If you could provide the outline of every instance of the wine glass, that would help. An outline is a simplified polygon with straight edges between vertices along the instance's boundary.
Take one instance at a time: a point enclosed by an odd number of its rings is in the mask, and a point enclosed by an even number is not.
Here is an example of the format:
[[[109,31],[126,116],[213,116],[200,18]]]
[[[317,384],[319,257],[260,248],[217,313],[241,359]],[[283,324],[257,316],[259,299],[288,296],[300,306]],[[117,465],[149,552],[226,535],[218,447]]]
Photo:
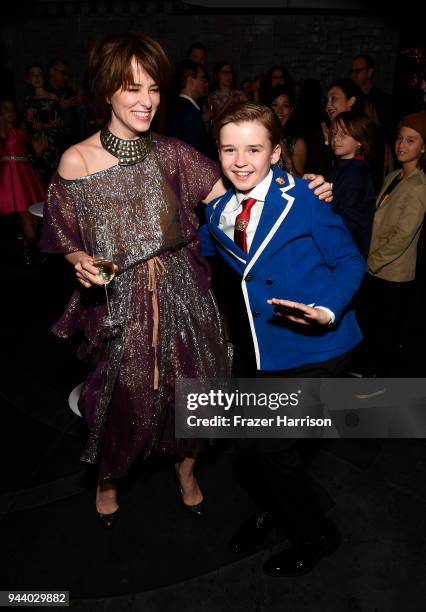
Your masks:
[[[110,230],[108,224],[103,224],[92,228],[91,233],[91,237],[93,264],[99,270],[98,275],[103,281],[105,293],[108,315],[105,320],[105,324],[110,326],[114,324],[108,293],[108,286],[115,276],[115,268],[113,258],[113,249]]]
[[[206,102],[205,107],[204,107],[208,118],[207,121],[207,125],[210,133],[213,129],[214,124],[215,108],[214,100],[209,96],[208,96]]]

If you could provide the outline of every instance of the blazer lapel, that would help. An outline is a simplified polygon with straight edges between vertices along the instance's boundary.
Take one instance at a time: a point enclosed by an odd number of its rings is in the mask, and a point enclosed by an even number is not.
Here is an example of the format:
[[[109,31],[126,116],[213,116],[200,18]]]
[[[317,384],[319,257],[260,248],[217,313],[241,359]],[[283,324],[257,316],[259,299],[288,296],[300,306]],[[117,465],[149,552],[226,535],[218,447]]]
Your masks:
[[[210,230],[217,241],[221,243],[222,247],[224,248],[243,264],[246,264],[248,256],[227,234],[220,229],[219,225],[222,212],[234,193],[232,189],[231,189],[213,205],[213,209],[209,214],[208,222]]]
[[[381,198],[382,198],[383,194],[390,184],[398,175],[402,171],[398,170],[392,173],[386,177],[385,182],[384,180],[383,186],[376,199],[376,214],[384,208],[386,209],[391,195],[401,186],[401,183],[395,186],[390,195],[387,197],[379,204]]]
[[[295,198],[289,193],[295,185],[295,181],[290,174],[283,172],[279,172],[275,170],[273,176],[272,182],[265,199],[264,207],[248,254],[249,262],[244,274],[246,275],[267,247],[284,221],[292,206]]]

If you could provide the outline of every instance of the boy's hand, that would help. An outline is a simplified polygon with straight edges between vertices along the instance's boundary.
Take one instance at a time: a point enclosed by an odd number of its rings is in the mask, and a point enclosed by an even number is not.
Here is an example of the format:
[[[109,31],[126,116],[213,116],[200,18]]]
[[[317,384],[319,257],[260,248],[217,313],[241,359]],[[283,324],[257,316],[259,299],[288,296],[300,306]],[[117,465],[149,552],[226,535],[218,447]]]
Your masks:
[[[294,322],[304,325],[314,325],[312,324],[328,325],[331,319],[329,313],[322,309],[309,306],[305,304],[277,298],[273,298],[267,301],[269,304],[276,305],[275,312],[278,316],[282,316]]]
[[[305,174],[302,178],[310,181],[308,187],[314,190],[315,195],[319,197],[319,199],[324,200],[329,203],[332,202],[333,198],[332,192],[333,184],[325,181],[323,175],[309,174]]]

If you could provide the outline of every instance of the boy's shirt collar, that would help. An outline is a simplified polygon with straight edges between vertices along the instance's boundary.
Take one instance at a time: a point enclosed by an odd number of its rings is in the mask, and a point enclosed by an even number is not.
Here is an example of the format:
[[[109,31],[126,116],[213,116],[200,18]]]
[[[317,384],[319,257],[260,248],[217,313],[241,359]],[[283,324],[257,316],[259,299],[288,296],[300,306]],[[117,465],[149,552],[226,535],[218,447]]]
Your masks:
[[[240,206],[243,200],[247,198],[253,198],[259,201],[264,202],[272,181],[273,175],[272,168],[264,179],[257,185],[248,193],[244,194],[238,191],[235,191],[235,195],[237,202],[238,206]]]

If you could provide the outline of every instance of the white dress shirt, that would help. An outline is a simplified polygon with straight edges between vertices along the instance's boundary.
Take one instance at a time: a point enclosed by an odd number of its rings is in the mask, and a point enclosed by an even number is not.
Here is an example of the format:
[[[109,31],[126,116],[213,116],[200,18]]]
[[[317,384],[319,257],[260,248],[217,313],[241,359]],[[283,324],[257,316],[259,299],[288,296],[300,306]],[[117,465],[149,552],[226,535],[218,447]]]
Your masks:
[[[228,237],[234,240],[234,235],[235,221],[238,214],[242,212],[242,201],[247,198],[253,198],[257,200],[251,209],[250,218],[246,231],[248,249],[250,249],[253,238],[258,225],[263,208],[267,192],[268,192],[273,176],[272,170],[270,170],[266,177],[247,194],[236,191],[225,207],[221,215],[219,223],[219,228],[226,233]]]
[[[185,94],[179,94],[179,98],[180,97],[184,98],[188,100],[200,111],[201,111],[201,109],[200,107],[194,99],[189,96]]]
[[[266,177],[247,194],[236,191],[225,207],[220,217],[219,224],[219,228],[232,240],[234,240],[234,235],[235,221],[238,214],[242,212],[242,201],[247,198],[253,198],[257,200],[251,209],[250,217],[246,232],[247,246],[249,251],[251,246],[263,209],[266,196],[272,181],[273,173],[271,169]],[[328,313],[330,317],[329,325],[335,322],[335,315],[329,308],[322,306],[315,306],[315,308],[320,308]],[[314,303],[308,305],[314,307]]]

